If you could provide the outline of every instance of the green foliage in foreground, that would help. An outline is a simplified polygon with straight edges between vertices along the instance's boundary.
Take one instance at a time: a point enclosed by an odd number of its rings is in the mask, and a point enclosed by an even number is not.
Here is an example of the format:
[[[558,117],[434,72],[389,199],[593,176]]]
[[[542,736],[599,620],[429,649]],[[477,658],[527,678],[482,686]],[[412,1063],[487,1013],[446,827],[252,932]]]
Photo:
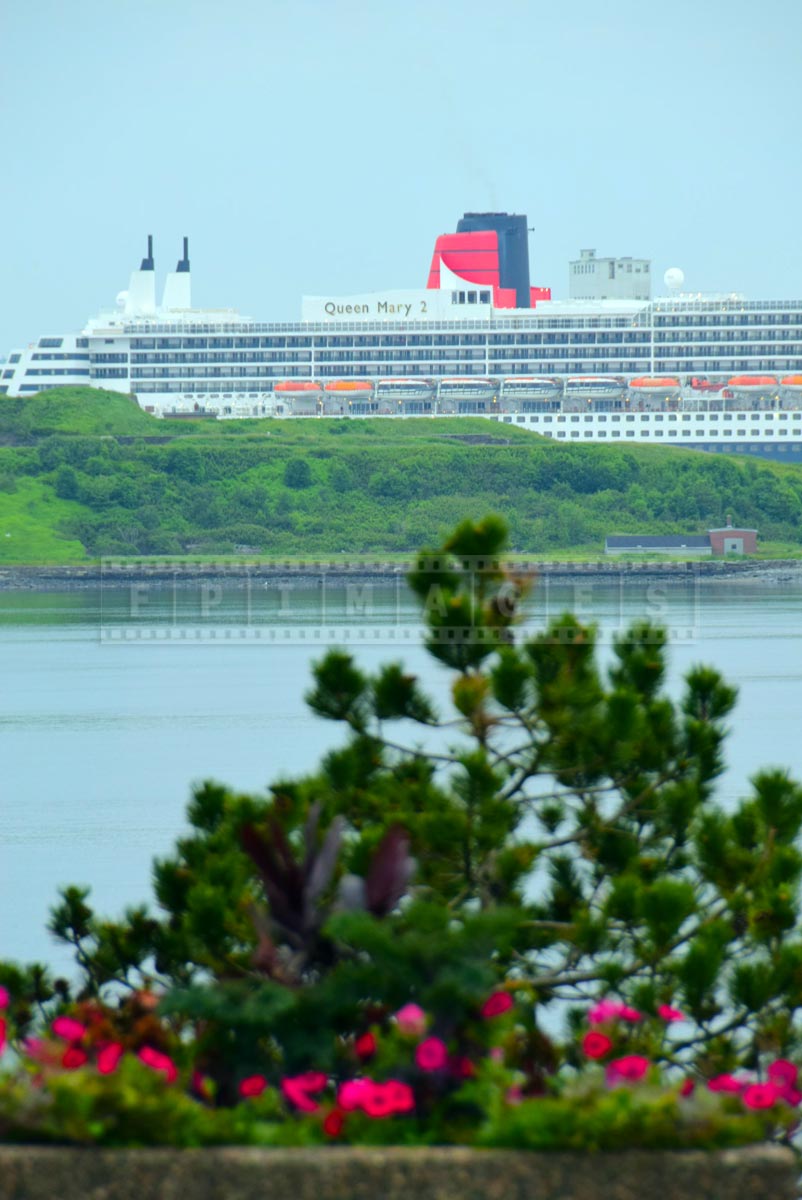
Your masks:
[[[762,540],[802,547],[802,468],[661,447],[556,445],[521,429],[480,419],[361,420],[161,421],[141,411],[130,398],[89,389],[55,389],[23,401],[0,399],[0,563],[75,561],[77,555],[270,554],[398,553],[441,540],[458,520],[494,509],[505,512],[512,551],[522,553],[601,552],[608,532],[695,532],[723,524],[725,517],[759,529]]]
[[[503,521],[461,524],[437,551],[421,554],[409,579],[428,624],[428,649],[450,676],[450,709],[443,716],[400,662],[367,674],[343,651],[332,651],[316,665],[308,702],[314,714],[341,724],[345,740],[308,777],[276,781],[267,796],[242,796],[209,782],[196,790],[176,852],[154,864],[155,912],[145,906],[109,920],[93,912],[87,888],[67,887],[52,914],[51,932],[75,951],[76,979],[52,981],[44,968],[0,964],[16,1047],[32,1060],[26,1080],[13,1075],[0,1087],[0,1128],[11,1138],[30,1130],[80,1141],[320,1141],[325,1135],[367,1142],[449,1142],[541,1148],[715,1145],[785,1134],[802,1099],[793,1058],[802,1052],[802,938],[800,932],[802,788],[781,769],[759,772],[745,798],[725,814],[713,800],[735,691],[710,667],[693,667],[677,700],[666,692],[665,634],[639,623],[618,640],[608,665],[600,664],[592,629],[566,614],[524,645],[515,641],[522,584],[493,565],[506,550]],[[402,1096],[392,1114],[346,1103],[342,1089],[361,1079]],[[147,1090],[135,1116],[143,1053],[176,1090],[172,1100]],[[81,1024],[32,1045],[22,1042],[60,1009]],[[109,1044],[125,1056],[111,1082],[98,1075]],[[253,1109],[241,1102],[255,1079],[265,1098]],[[410,1005],[416,1013],[411,1034],[401,1019]]]

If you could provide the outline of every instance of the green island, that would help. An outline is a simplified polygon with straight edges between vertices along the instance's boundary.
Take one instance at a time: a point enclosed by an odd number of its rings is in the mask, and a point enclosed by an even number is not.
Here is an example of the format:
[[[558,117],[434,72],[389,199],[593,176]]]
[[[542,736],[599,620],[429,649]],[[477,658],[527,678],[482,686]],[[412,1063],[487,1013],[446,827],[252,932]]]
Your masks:
[[[63,388],[0,403],[0,565],[81,564],[104,555],[141,556],[306,558],[341,554],[407,559],[419,545],[436,543],[456,522],[495,510],[503,513],[510,530],[510,550],[514,555],[579,561],[600,558],[607,533],[695,533],[722,524],[728,512],[741,524],[759,529],[761,557],[790,558],[802,554],[802,466],[656,446],[557,445],[528,431],[480,418],[212,421],[205,419],[158,419],[142,411],[132,398],[94,388]]]

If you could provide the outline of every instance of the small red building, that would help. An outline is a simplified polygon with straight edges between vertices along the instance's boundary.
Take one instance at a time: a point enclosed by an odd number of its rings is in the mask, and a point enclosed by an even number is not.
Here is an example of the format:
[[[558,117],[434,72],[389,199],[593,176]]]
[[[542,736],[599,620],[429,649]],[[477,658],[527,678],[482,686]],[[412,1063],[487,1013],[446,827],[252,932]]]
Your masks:
[[[713,556],[725,555],[729,553],[742,554],[750,554],[756,552],[757,531],[753,529],[745,529],[733,527],[728,516],[728,522],[725,528],[712,529],[708,531]]]

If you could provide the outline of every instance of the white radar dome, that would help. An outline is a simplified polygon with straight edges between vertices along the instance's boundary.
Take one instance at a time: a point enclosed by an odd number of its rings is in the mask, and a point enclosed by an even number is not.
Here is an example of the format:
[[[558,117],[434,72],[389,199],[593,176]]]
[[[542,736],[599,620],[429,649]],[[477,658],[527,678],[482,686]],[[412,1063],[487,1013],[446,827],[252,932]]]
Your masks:
[[[119,308],[124,308],[127,302],[128,298],[128,290],[122,290],[117,294],[116,299],[116,303]]]
[[[684,272],[679,268],[675,267],[671,267],[664,273],[664,283],[667,288],[672,291],[676,291],[681,288],[685,280]]]

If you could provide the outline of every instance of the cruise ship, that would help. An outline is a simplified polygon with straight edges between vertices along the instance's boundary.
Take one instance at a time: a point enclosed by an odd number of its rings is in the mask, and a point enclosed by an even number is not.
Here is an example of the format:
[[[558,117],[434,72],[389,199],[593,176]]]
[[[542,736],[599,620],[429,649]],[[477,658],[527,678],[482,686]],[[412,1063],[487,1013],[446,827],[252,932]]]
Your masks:
[[[133,394],[144,409],[159,416],[197,414],[220,418],[384,417],[474,415],[527,428],[554,441],[654,442],[802,460],[802,300],[748,300],[739,295],[682,295],[680,271],[666,272],[666,283],[675,289],[660,299],[618,290],[565,300],[552,299],[550,288],[530,286],[527,218],[517,213],[465,213],[455,232],[437,236],[425,288],[356,295],[304,297],[300,322],[262,323],[230,309],[193,309],[188,240],[157,304],[153,242],[112,310],[93,317],[79,333],[44,336],[26,348],[12,351],[0,366],[0,395],[26,396],[50,387],[84,384]],[[648,261],[625,259],[617,264],[621,272],[648,272]],[[584,251],[574,271],[598,270],[593,251]],[[604,260],[613,279],[616,260]]]

